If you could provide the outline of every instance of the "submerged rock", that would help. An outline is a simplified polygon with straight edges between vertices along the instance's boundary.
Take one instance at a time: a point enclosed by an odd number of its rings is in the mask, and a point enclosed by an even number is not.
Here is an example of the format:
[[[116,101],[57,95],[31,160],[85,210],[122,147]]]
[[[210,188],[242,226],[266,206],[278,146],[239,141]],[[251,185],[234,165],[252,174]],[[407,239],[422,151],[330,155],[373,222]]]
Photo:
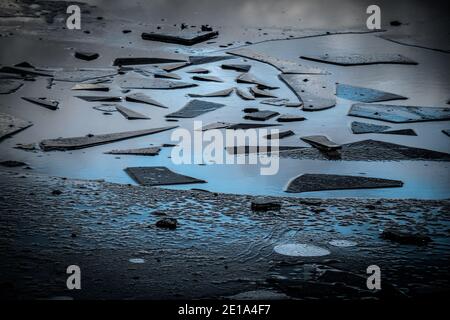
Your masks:
[[[276,210],[280,210],[281,208],[281,204],[280,202],[271,200],[263,197],[261,197],[254,199],[251,203],[251,210],[256,211],[263,211]]]
[[[381,234],[382,238],[403,244],[420,245],[425,245],[431,242],[431,238],[425,235],[419,233],[415,233],[408,231],[401,230],[394,228],[386,228]]]
[[[172,230],[177,228],[177,219],[173,218],[164,218],[158,221],[157,221],[155,225],[159,228],[170,229]]]

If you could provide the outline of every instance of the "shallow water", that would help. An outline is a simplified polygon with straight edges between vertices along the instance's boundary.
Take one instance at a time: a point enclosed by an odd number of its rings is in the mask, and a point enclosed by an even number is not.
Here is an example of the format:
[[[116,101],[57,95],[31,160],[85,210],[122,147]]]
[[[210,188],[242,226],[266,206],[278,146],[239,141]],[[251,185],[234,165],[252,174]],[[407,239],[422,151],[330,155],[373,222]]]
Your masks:
[[[440,199],[450,197],[449,163],[443,162],[407,161],[397,162],[314,161],[308,160],[280,159],[280,170],[275,176],[261,176],[259,165],[175,165],[169,159],[171,148],[163,148],[159,156],[151,157],[106,155],[102,153],[115,149],[136,148],[169,143],[171,131],[76,151],[35,153],[14,149],[15,144],[37,142],[43,139],[134,130],[174,125],[192,130],[192,119],[182,119],[178,122],[166,122],[164,115],[179,109],[189,100],[188,93],[207,93],[232,87],[246,88],[250,85],[234,83],[238,72],[220,69],[221,61],[199,66],[211,70],[210,74],[222,78],[225,83],[197,82],[199,86],[194,88],[171,90],[138,90],[169,106],[168,110],[147,105],[125,102],[120,104],[150,116],[151,120],[126,120],[118,111],[108,116],[91,108],[100,104],[80,100],[74,95],[104,95],[97,92],[70,91],[74,83],[56,82],[52,89],[47,89],[47,79],[41,78],[34,82],[27,82],[18,92],[0,97],[0,111],[33,121],[34,125],[0,144],[0,160],[19,160],[28,163],[36,172],[73,178],[98,179],[121,183],[135,183],[123,170],[125,167],[163,165],[179,173],[206,180],[207,184],[172,186],[166,188],[198,188],[227,193],[313,197],[364,197]],[[409,99],[389,102],[390,104],[409,105],[444,106],[450,95],[449,54],[400,45],[378,38],[376,34],[357,35],[334,35],[312,38],[264,42],[250,46],[253,50],[328,70],[334,81],[387,91],[409,97]],[[242,108],[250,107],[306,116],[307,121],[282,124],[282,130],[293,130],[297,135],[280,140],[281,145],[308,146],[298,138],[305,135],[324,134],[339,144],[368,139],[373,139],[450,153],[450,138],[440,131],[450,127],[450,121],[403,124],[392,124],[346,116],[352,101],[340,99],[334,108],[318,112],[304,112],[300,110],[259,104],[258,101],[243,101],[234,93],[227,98],[199,98],[227,105],[222,108],[195,118],[206,124],[218,121],[242,122]],[[0,37],[0,63],[5,65],[28,61],[37,66],[108,67],[116,57],[137,56],[152,56],[153,52],[172,54],[177,49],[176,45],[150,43],[151,52],[142,49],[148,44],[136,40],[137,33],[132,35],[132,43],[124,47],[125,35],[119,37],[108,34],[95,43],[84,44],[79,41],[40,41],[30,36]],[[359,190],[346,190],[289,194],[283,192],[289,180],[303,173],[323,173],[357,175],[401,180],[405,183],[402,188]],[[393,52],[402,54],[419,62],[417,66],[395,65],[383,65],[343,67],[301,60],[299,55],[326,53],[356,53]],[[253,2],[249,2],[236,14],[225,11],[208,17],[219,25],[223,21],[217,17],[229,17],[228,23],[222,23],[226,38],[233,34],[237,40],[245,37],[234,29],[237,24],[270,28],[275,21],[283,21],[278,27],[295,26],[293,11],[308,12],[303,5],[284,14],[280,4],[280,12],[265,8],[266,12],[273,11],[273,18],[260,21]],[[271,91],[279,97],[297,101],[295,95],[277,77],[279,71],[269,65],[254,61],[237,58],[226,62],[252,64],[251,74],[281,88]],[[164,3],[155,2],[140,14],[148,18],[146,23],[158,23],[156,17],[166,17],[168,24],[181,18],[190,23],[208,23],[199,18],[206,15],[199,8],[191,13],[171,12]],[[418,133],[418,137],[372,134],[354,135],[349,128],[352,120],[389,125],[394,129],[412,128]],[[105,7],[107,17],[120,19],[121,23],[111,27],[118,32],[126,25],[136,27],[143,17],[136,13],[136,7],[130,5],[119,18],[115,6]],[[54,112],[22,100],[21,96],[45,96],[60,101],[60,109]],[[72,58],[73,48],[98,52],[102,56],[95,61],[87,62]],[[307,13],[304,23],[309,27],[335,27],[334,20],[324,21],[329,12],[320,19],[308,22]],[[213,46],[198,48],[182,48],[183,53],[196,53],[213,52],[221,54],[227,51]],[[358,25],[358,19],[350,21],[343,19],[344,13],[338,10],[335,17],[340,17],[340,28]],[[186,71],[194,67],[189,67],[174,72],[182,77],[181,81],[194,82]],[[116,76],[111,90],[107,95],[122,94],[116,84],[122,76]],[[128,20],[126,12],[135,12],[134,20]],[[360,9],[353,5],[346,14]],[[208,6],[207,11],[211,14],[217,12]],[[310,4],[310,11],[316,7]],[[277,123],[272,119],[267,123]]]

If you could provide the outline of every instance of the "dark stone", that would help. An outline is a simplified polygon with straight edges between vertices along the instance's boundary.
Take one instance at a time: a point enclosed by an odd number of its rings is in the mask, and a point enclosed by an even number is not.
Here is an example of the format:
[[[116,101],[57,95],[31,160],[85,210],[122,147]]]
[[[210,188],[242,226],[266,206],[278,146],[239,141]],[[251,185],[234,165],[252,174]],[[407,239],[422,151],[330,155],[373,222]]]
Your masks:
[[[0,165],[6,167],[19,167],[26,166],[27,164],[23,162],[19,161],[9,160],[4,161],[0,162]]]
[[[256,211],[265,211],[274,210],[278,211],[281,210],[281,203],[277,201],[270,200],[262,197],[258,198],[257,198],[251,202],[251,210]]]
[[[177,220],[174,218],[165,218],[156,222],[156,227],[160,228],[169,229],[173,230],[177,228]]]
[[[399,243],[403,244],[420,245],[425,245],[431,242],[431,238],[425,235],[417,233],[414,233],[393,228],[387,228],[381,234],[381,238],[389,240]]]

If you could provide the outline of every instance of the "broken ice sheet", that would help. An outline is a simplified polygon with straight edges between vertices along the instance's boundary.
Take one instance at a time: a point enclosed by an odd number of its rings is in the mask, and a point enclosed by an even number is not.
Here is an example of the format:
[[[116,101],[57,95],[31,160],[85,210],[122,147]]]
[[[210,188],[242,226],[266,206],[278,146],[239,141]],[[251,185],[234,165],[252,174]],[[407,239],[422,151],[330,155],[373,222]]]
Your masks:
[[[367,88],[338,83],[336,86],[336,96],[338,96],[345,99],[369,103],[370,102],[378,102],[403,99],[409,99],[406,97],[395,94],[374,89]]]
[[[357,104],[353,104],[348,114],[348,115],[353,116],[378,120],[396,123],[407,123],[411,122],[434,121],[450,120],[450,107],[427,107],[394,105],[370,104],[359,103]]]
[[[450,154],[436,151],[406,146],[382,141],[372,140],[366,140],[343,144],[341,149],[339,150],[340,160],[345,161],[400,161],[404,160],[411,161],[450,161]],[[322,152],[314,148],[299,148],[295,151],[287,150],[284,152],[280,152],[280,156],[286,158],[316,160],[329,160],[329,158]]]
[[[179,59],[162,58],[154,57],[126,57],[124,58],[116,58],[113,63],[114,67],[115,66],[138,65],[153,64],[177,63],[177,65],[186,65],[187,62],[185,60]]]
[[[215,76],[197,75],[196,75],[192,77],[193,80],[200,81],[218,82],[223,82],[223,80]]]
[[[182,79],[181,76],[178,75],[174,73],[168,72],[156,72],[155,74],[154,72],[154,77],[157,78],[165,78],[169,79],[180,80]]]
[[[256,87],[251,87],[250,90],[254,97],[258,97],[273,98],[277,98],[276,96],[269,92],[264,90],[262,90]]]
[[[252,65],[244,64],[223,64],[222,63],[221,68],[227,70],[232,70],[240,72],[247,72],[250,70],[251,66]]]
[[[208,74],[210,71],[208,69],[202,68],[196,68],[194,69],[193,69],[186,71],[186,73],[201,74]]]
[[[14,92],[18,90],[23,84],[21,81],[10,79],[0,79],[0,94],[9,94]]]
[[[51,110],[57,110],[58,108],[59,102],[55,100],[53,100],[43,97],[36,98],[34,97],[22,97],[22,99],[27,101],[44,107]]]
[[[373,133],[388,134],[407,135],[411,136],[415,136],[417,135],[414,130],[410,129],[388,130],[392,127],[386,126],[373,124],[353,121],[351,124],[351,128],[353,133],[356,134]]]
[[[228,89],[222,90],[204,94],[187,94],[191,97],[226,97],[228,96],[233,92],[234,88],[230,88]]]
[[[104,134],[98,134],[96,135],[90,134],[86,136],[78,137],[63,138],[51,139],[47,139],[40,142],[40,146],[44,151],[61,150],[66,150],[81,149],[94,146],[128,139],[141,136],[153,134],[176,128],[176,126],[172,126],[170,127],[155,128],[149,129],[123,132]]]
[[[270,84],[263,82],[265,81],[260,80],[249,73],[244,73],[242,74],[236,78],[236,82],[241,83],[254,84],[258,86],[259,88],[264,89],[277,89],[278,87],[270,85]]]
[[[267,139],[282,139],[291,136],[295,135],[295,133],[293,131],[289,130],[285,131],[280,131],[279,133],[269,134],[265,136],[263,136]]]
[[[79,90],[98,91],[109,91],[109,87],[100,84],[88,83],[81,83],[77,84],[70,89],[75,90]]]
[[[252,94],[251,94],[245,89],[234,88],[236,89],[236,94],[244,100],[253,100],[255,99]]]
[[[383,188],[396,187],[403,187],[403,181],[367,177],[342,175],[325,174],[304,174],[295,178],[289,182],[286,192],[291,193],[297,193],[315,191],[329,190],[352,189]]]
[[[126,96],[126,100],[132,102],[143,103],[147,104],[152,105],[163,108],[168,108],[168,107],[160,103],[149,96],[145,94],[141,93],[133,93],[135,94],[130,94]]]
[[[141,37],[145,40],[157,41],[169,43],[174,43],[189,46],[217,37],[219,33],[217,31],[197,32],[186,30],[182,30],[177,32],[147,33],[142,33]]]
[[[302,121],[306,120],[306,118],[302,116],[298,115],[294,115],[284,114],[280,116],[275,120],[278,122],[291,122]]]
[[[12,135],[29,127],[33,125],[32,122],[24,120],[21,119],[11,115],[3,113],[0,113],[0,140],[1,140]]]
[[[227,128],[233,124],[230,123],[220,122],[217,122],[206,125],[202,126],[203,127],[199,130],[204,131],[218,129]]]
[[[276,106],[283,106],[289,101],[288,99],[280,98],[270,98],[272,99],[268,99],[260,101],[261,104],[264,104]]]
[[[319,135],[316,135],[312,136],[307,136],[301,137],[301,141],[302,140],[306,142],[312,146],[321,150],[329,151],[336,150],[341,148],[341,145],[338,144],[332,141],[325,136]]]
[[[280,114],[277,112],[272,111],[268,110],[262,110],[255,112],[246,114],[244,117],[244,119],[261,121],[265,121],[270,119]]]
[[[345,66],[365,65],[376,64],[405,64],[414,65],[419,64],[413,60],[406,57],[400,54],[382,53],[374,54],[356,54],[334,55],[333,54],[317,55],[301,56],[302,59],[304,59],[318,62],[327,63]]]
[[[109,113],[118,111],[116,107],[116,104],[102,104],[102,105],[91,107],[94,109],[102,112],[106,112]]]
[[[82,82],[86,81],[100,78],[104,78],[114,76],[118,73],[116,69],[61,69],[59,70],[55,70],[53,74],[53,78],[55,81],[76,82]]]
[[[228,55],[224,55],[220,56],[189,56],[189,62],[193,65],[197,65],[211,63],[224,60],[235,59],[236,57]]]
[[[279,70],[283,73],[306,74],[326,74],[326,72],[320,69],[301,65],[301,64],[295,62],[274,57],[263,53],[257,52],[247,48],[242,48],[234,50],[227,52],[227,53],[262,62],[271,65]]]
[[[104,153],[106,154],[127,155],[135,155],[150,156],[154,156],[158,155],[161,149],[162,148],[156,147],[149,147],[145,148],[126,149],[118,150],[112,150]]]
[[[176,89],[192,87],[197,86],[196,84],[192,83],[187,83],[179,81],[174,81],[163,79],[153,78],[153,79],[137,77],[129,77],[119,81],[119,86],[124,89]]]
[[[120,105],[116,105],[116,109],[126,118],[129,120],[147,119],[151,119],[150,118],[142,114],[125,107]]]
[[[234,130],[244,130],[258,128],[268,127],[275,126],[280,126],[276,124],[272,124],[254,123],[236,123],[238,124],[234,124],[230,125],[227,129]]]
[[[206,183],[206,181],[176,173],[165,167],[129,167],[124,170],[131,178],[141,185],[148,186],[173,185],[183,184],[202,183]]]
[[[213,111],[226,105],[222,104],[216,103],[211,102],[194,99],[190,101],[183,107],[179,110],[169,114],[165,117],[172,118],[193,118],[208,112]]]
[[[335,93],[335,85],[322,76],[313,76],[294,74],[280,74],[279,77],[295,94],[303,104],[303,111],[317,111],[327,109],[335,106],[336,102]]]
[[[122,100],[120,96],[74,96],[76,97],[83,100],[90,102],[119,102]]]

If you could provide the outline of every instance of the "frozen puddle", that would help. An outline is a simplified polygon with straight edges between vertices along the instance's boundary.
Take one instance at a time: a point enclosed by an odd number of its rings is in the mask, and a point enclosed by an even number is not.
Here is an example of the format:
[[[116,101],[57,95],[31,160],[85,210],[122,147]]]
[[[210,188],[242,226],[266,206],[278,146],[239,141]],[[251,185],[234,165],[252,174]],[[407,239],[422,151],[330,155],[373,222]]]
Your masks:
[[[319,247],[314,245],[304,244],[299,244],[292,243],[288,244],[284,244],[278,245],[274,247],[274,251],[279,254],[288,256],[299,257],[313,257],[329,255],[331,253],[327,249]]]

